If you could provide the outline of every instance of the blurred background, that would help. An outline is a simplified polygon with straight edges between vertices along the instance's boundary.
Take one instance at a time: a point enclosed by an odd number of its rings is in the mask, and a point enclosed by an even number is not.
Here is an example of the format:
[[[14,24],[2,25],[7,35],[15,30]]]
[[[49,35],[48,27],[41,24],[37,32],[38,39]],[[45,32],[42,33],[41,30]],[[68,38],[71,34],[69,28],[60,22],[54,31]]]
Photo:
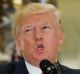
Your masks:
[[[18,61],[19,61],[20,57],[20,56],[16,50],[15,47],[14,39],[12,38],[11,27],[13,24],[14,26],[13,21],[13,17],[15,13],[17,13],[18,10],[24,5],[32,2],[36,2],[49,3],[54,5],[58,8],[60,9],[62,18],[62,24],[64,32],[64,38],[65,36],[64,43],[61,47],[61,52],[59,54],[59,59],[61,63],[71,68],[79,68],[80,70],[80,41],[79,37],[80,39],[80,33],[79,35],[80,31],[80,0],[0,0],[0,63],[7,63],[11,61],[11,60]]]

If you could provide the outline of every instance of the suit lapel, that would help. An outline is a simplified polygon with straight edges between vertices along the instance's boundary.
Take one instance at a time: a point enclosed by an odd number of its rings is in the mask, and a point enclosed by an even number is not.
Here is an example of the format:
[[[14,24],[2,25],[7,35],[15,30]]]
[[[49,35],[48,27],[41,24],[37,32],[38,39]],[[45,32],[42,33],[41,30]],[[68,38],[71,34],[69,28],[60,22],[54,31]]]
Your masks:
[[[13,74],[29,74],[28,70],[27,70],[24,60],[25,59],[21,59],[17,64],[16,62],[15,69],[15,70]]]

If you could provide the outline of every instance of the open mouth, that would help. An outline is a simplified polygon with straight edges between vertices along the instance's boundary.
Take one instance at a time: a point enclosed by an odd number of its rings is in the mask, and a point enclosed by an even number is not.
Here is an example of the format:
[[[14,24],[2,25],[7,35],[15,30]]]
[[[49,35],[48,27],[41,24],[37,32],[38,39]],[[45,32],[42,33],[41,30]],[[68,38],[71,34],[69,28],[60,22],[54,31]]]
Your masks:
[[[37,49],[38,54],[39,53],[43,53],[44,49],[45,48],[43,44],[38,44]]]
[[[37,49],[42,50],[40,49],[44,49],[44,45],[43,44],[39,44],[37,47]]]

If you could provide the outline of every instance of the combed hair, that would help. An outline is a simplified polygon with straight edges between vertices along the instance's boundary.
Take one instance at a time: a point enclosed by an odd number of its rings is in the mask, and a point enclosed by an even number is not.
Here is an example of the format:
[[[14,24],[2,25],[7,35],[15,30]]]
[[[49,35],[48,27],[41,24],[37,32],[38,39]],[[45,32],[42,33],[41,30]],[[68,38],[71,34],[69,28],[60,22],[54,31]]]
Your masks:
[[[20,23],[21,19],[21,18],[25,17],[26,15],[26,17],[31,14],[42,13],[51,12],[56,16],[59,21],[60,19],[60,14],[56,7],[53,5],[45,3],[30,3],[24,6],[15,14],[14,19],[14,23],[12,27],[12,33],[14,38],[16,38],[18,36],[18,32],[20,31],[18,31],[20,27],[19,21]]]

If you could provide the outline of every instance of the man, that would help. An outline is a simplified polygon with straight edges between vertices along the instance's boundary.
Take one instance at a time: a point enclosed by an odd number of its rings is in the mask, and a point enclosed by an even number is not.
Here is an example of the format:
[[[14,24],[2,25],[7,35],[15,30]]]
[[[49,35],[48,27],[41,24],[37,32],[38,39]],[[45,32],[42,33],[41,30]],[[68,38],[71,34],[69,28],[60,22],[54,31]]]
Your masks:
[[[22,59],[18,62],[17,63],[13,62],[13,63],[7,65],[7,67],[4,66],[4,70],[2,69],[0,70],[5,72],[2,72],[2,74],[42,74],[42,70],[40,69],[39,65],[41,61],[46,59],[47,60],[51,62],[52,63],[56,63],[56,62],[58,59],[58,52],[60,52],[60,49],[59,48],[61,44],[62,44],[64,39],[63,32],[61,28],[60,17],[58,10],[52,5],[48,4],[34,3],[29,3],[31,4],[27,4],[24,8],[23,6],[23,10],[22,8],[17,15],[15,23],[13,29],[14,38],[16,43],[16,48],[22,51],[22,54],[24,59]],[[57,63],[59,69],[59,73],[56,74],[80,74],[80,70],[73,70],[63,66]]]

